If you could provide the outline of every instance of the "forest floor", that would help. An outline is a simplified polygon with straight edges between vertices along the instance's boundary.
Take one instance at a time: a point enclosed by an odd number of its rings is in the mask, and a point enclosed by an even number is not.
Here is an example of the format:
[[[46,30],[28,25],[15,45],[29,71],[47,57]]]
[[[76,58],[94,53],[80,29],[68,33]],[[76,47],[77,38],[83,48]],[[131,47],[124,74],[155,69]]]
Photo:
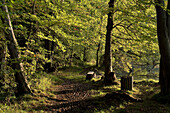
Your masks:
[[[98,82],[97,80],[91,81],[85,81],[85,73],[78,74],[73,72],[66,71],[62,73],[58,72],[53,75],[57,77],[57,80],[53,80],[51,86],[44,90],[34,90],[34,96],[27,95],[19,99],[10,100],[10,104],[5,107],[0,105],[0,112],[28,112],[30,113],[39,112],[70,113],[114,113],[144,113],[142,112],[151,113],[170,113],[170,105],[167,101],[166,102],[167,98],[162,99],[158,102],[153,99],[153,95],[159,92],[159,84],[153,80],[140,80],[134,82],[134,86],[133,91],[120,91],[120,85],[115,85],[105,86],[102,81]],[[155,96],[158,101],[159,96]],[[44,83],[43,85],[49,85]],[[138,102],[137,99],[141,99]],[[126,95],[121,96],[125,93]]]

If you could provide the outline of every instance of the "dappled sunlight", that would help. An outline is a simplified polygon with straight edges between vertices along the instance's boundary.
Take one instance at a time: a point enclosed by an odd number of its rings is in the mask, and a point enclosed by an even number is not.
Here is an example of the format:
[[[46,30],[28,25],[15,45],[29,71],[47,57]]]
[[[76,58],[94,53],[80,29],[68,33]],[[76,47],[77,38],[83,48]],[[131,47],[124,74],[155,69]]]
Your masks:
[[[170,0],[80,0],[0,0],[0,9],[0,112],[5,113],[41,113],[45,112],[50,113],[121,113],[170,113],[170,79],[169,75],[170,61],[170,36],[169,15],[170,5]]]

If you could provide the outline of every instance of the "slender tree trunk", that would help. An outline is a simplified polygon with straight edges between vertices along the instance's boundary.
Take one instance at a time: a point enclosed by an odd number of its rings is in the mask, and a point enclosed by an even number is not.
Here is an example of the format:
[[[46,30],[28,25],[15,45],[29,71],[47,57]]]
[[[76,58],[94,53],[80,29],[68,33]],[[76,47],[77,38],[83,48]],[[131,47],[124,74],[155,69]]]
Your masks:
[[[159,78],[161,89],[161,93],[162,95],[166,95],[170,94],[170,37],[168,37],[169,35],[170,29],[169,22],[170,24],[169,16],[166,12],[160,5],[163,5],[164,7],[164,0],[156,0],[156,5],[157,21],[157,32],[159,45],[160,55],[161,53],[160,66],[160,71]],[[168,0],[168,5],[169,7],[170,0]]]
[[[110,0],[109,5],[110,10],[108,14],[108,18],[107,29],[106,37],[105,52],[105,83],[112,83],[114,79],[111,78],[113,77],[109,75],[112,75],[108,73],[112,72],[112,51],[111,46],[112,38],[111,34],[112,36],[113,22],[113,12],[114,4],[115,0]]]
[[[51,63],[51,67],[53,67],[53,56],[54,46],[54,42],[50,42],[52,43],[51,46],[51,50],[50,57]]]
[[[52,53],[53,55],[52,51],[54,50],[54,42],[48,41],[50,40],[45,40],[45,49],[48,51],[46,55],[46,59],[47,57],[49,61],[50,59],[50,62],[47,62],[44,66],[44,70],[48,71],[46,72],[51,72],[55,70],[53,69],[52,64]],[[49,51],[50,51],[50,52],[49,53]]]
[[[17,84],[17,94],[18,96],[26,93],[31,93],[31,91],[26,79],[24,75],[24,69],[22,63],[21,64],[19,60],[20,56],[18,50],[18,44],[14,34],[13,29],[12,27],[10,18],[7,6],[5,5],[4,6],[2,9],[4,9],[2,10],[6,12],[6,16],[7,16],[5,20],[4,21],[9,27],[9,29],[5,32],[5,36],[6,40],[10,41],[9,42],[8,44],[8,48],[10,55],[11,59],[17,60],[17,61],[12,63],[12,67],[14,70],[18,70],[15,73],[15,80]],[[3,4],[5,4],[5,3],[5,0],[2,0]]]
[[[49,52],[51,49],[50,45],[51,47],[51,42],[49,40],[45,40],[45,49],[47,50],[47,54],[44,56],[49,59],[50,59],[51,55]],[[48,73],[49,72],[51,68],[51,64],[52,63],[49,62],[45,63],[44,68],[44,71],[45,69]]]
[[[96,59],[96,66],[98,69],[99,61],[99,52],[101,48],[101,41],[99,41],[99,43],[97,47],[99,48],[97,48]],[[101,16],[100,21],[101,19],[100,28],[100,33],[102,38],[102,32],[101,34],[102,28],[103,23],[102,25],[103,21],[103,16]]]
[[[1,55],[2,55],[0,59],[2,60],[0,60],[1,62],[1,63],[0,67],[2,71],[4,71],[5,63],[6,51],[6,47],[4,47],[2,51],[0,52],[2,52]]]
[[[2,70],[3,72],[5,62],[6,50],[6,45],[4,40],[0,40],[2,42],[0,48],[0,70]],[[0,76],[1,76],[1,75],[0,74]]]
[[[70,67],[72,66],[73,62],[73,50],[74,52],[73,48],[74,44],[72,39],[72,41],[71,50],[69,51],[71,51],[69,59],[69,63]]]
[[[100,46],[100,42],[98,45],[96,56],[96,66],[98,69],[99,61],[99,54]]]
[[[87,49],[88,48],[84,47],[83,54],[83,61],[86,62],[87,62],[87,58],[86,53]]]
[[[5,69],[4,71],[5,67],[5,63],[6,49],[6,45],[4,44],[2,44],[0,50],[0,80],[3,81],[4,81],[3,77],[4,79],[4,73]],[[3,85],[0,81],[0,87],[4,86]],[[2,40],[2,42],[3,42],[3,41]]]

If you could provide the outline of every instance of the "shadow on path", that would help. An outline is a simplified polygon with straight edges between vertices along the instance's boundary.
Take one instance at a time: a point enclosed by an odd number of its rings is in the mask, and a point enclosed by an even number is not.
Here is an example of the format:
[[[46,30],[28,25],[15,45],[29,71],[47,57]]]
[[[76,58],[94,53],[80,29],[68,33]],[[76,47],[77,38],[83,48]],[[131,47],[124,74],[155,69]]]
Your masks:
[[[56,85],[56,89],[54,89],[51,92],[57,96],[57,99],[50,98],[46,96],[43,96],[49,100],[54,100],[53,104],[49,105],[50,104],[44,105],[40,105],[37,107],[35,107],[31,108],[37,111],[43,110],[47,112],[53,112],[72,113],[88,113],[93,112],[97,109],[98,110],[108,109],[107,110],[112,106],[113,108],[117,108],[118,107],[122,104],[126,103],[129,101],[134,101],[130,99],[125,97],[123,97],[121,96],[116,93],[110,94],[108,94],[104,96],[98,97],[93,97],[92,99],[91,95],[98,94],[98,92],[91,92],[91,90],[96,90],[101,89],[106,92],[112,92],[111,90],[103,89],[103,84],[99,82],[100,83],[88,83],[84,82],[80,83],[81,82],[76,82],[73,80],[62,78],[64,81],[64,83],[58,87]]]

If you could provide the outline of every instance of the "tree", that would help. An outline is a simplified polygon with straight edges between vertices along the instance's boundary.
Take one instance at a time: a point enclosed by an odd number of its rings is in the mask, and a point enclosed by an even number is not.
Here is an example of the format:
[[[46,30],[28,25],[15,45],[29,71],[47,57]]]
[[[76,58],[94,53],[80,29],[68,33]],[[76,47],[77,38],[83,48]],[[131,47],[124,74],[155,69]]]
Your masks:
[[[159,44],[159,48],[161,57],[160,62],[160,67],[159,80],[161,88],[161,94],[164,95],[169,95],[170,93],[170,62],[170,24],[169,26],[170,22],[169,14],[170,6],[170,0],[168,0],[167,11],[163,9],[166,7],[164,3],[164,0],[156,0],[156,5],[157,21],[157,33]]]
[[[24,75],[24,69],[22,63],[18,60],[20,59],[20,55],[18,51],[18,44],[16,39],[14,33],[11,22],[10,16],[8,11],[8,7],[4,4],[6,4],[5,1],[6,0],[2,0],[2,2],[4,5],[2,8],[2,9],[6,14],[5,19],[1,18],[3,19],[2,21],[8,25],[9,29],[8,28],[6,32],[5,30],[5,36],[6,40],[10,41],[9,42],[8,44],[8,48],[10,55],[11,59],[15,60],[17,61],[13,61],[12,66],[13,70],[16,70],[15,75],[15,80],[17,84],[17,96],[27,93],[32,93],[26,79]]]
[[[108,20],[107,27],[106,39],[105,50],[105,61],[104,59],[105,65],[105,83],[112,83],[116,78],[114,75],[110,74],[112,71],[112,51],[111,47],[112,41],[112,37],[113,21],[113,14],[114,10],[113,10],[114,8],[114,4],[115,0],[110,0],[109,5],[109,9],[108,18],[107,22]]]
[[[124,2],[118,1],[115,4],[114,8],[116,11],[114,14],[114,24],[113,29],[114,33],[112,34],[113,38],[112,44],[113,56],[113,70],[118,74],[122,76],[126,76],[129,71],[128,65],[129,66],[136,70],[136,69],[141,68],[141,69],[140,73],[138,70],[137,74],[141,74],[144,73],[144,75],[149,74],[149,72],[144,71],[145,69],[146,68],[152,65],[152,61],[156,59],[159,64],[159,54],[156,33],[156,15],[155,8],[151,1],[143,0],[142,1],[138,0],[124,0]],[[136,72],[133,71],[133,75],[136,75]],[[117,54],[120,53],[122,54]],[[123,74],[121,73],[124,72]]]
[[[151,1],[143,0],[144,1],[134,0],[124,0],[123,2],[121,1],[115,1],[114,8],[114,20],[113,29],[114,33],[111,34],[112,38],[112,58],[113,62],[112,67],[115,72],[121,76],[127,75],[133,67],[133,69],[138,68],[140,67],[142,71],[138,74],[142,74],[141,72],[145,69],[142,67],[148,67],[152,65],[152,61],[153,61],[159,63],[158,59],[159,59],[157,40],[156,33],[156,16],[154,8],[155,8]],[[149,72],[148,72],[144,74],[149,74]],[[125,73],[122,74],[123,70]],[[119,53],[121,54],[116,54]],[[154,59],[151,58],[153,57]],[[148,65],[149,62],[149,66]]]
[[[6,52],[6,48],[5,39],[4,41],[3,37],[0,36],[0,81],[3,81],[5,68],[5,62]],[[0,83],[0,87],[3,86],[1,82]],[[2,36],[3,36],[3,35],[2,34]]]

